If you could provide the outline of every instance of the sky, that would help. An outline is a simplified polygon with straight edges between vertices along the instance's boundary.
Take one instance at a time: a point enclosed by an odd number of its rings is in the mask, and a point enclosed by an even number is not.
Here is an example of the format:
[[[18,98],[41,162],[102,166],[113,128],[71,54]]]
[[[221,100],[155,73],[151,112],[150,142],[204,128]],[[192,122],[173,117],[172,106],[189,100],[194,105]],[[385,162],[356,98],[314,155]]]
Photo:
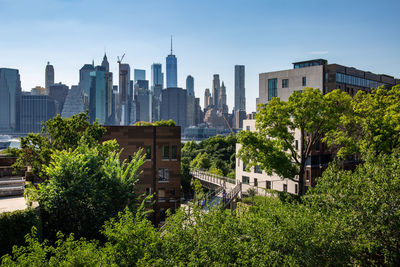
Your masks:
[[[28,91],[37,85],[44,86],[45,67],[48,60],[55,68],[55,81],[74,86],[79,82],[79,69],[86,63],[101,64],[105,50],[114,76],[114,85],[118,84],[118,70],[117,57],[125,54],[124,63],[129,63],[132,69],[146,69],[146,78],[150,79],[150,68],[152,63],[162,63],[165,73],[165,58],[170,52],[170,36],[173,35],[173,49],[178,61],[178,86],[185,88],[187,75],[192,75],[195,80],[195,96],[200,97],[202,107],[205,88],[211,88],[213,74],[219,74],[227,89],[228,106],[232,111],[234,100],[234,65],[246,65],[246,102],[247,112],[255,111],[258,94],[258,73],[292,68],[292,62],[318,58],[327,59],[329,63],[335,63],[377,73],[400,77],[400,21],[398,17],[400,1],[340,0],[274,0],[161,0],[131,1],[115,0],[111,1],[97,0],[0,0],[0,67],[20,69],[22,89]]]

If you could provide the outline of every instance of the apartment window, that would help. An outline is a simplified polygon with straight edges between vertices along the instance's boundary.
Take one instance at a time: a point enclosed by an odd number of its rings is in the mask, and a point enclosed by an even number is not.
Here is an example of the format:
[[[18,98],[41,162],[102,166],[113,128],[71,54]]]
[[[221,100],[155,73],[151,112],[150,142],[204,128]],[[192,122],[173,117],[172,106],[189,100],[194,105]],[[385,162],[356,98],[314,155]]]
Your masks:
[[[151,160],[152,155],[151,154],[151,146],[146,146],[146,151],[145,149],[146,153],[146,158],[147,160]]]
[[[246,171],[247,165],[246,163],[243,163],[243,171]]]
[[[302,77],[302,86],[306,86],[307,85],[306,81],[306,77]]]
[[[162,148],[162,159],[169,159],[169,145],[164,145]]]
[[[259,165],[256,165],[254,168],[254,172],[257,173],[261,174],[262,172],[262,171]]]
[[[289,80],[287,79],[282,79],[282,88],[288,88],[289,86]]]
[[[298,194],[298,184],[295,184],[295,194]]]
[[[246,130],[249,131],[250,131],[250,126],[246,126]]]
[[[169,169],[167,168],[160,168],[158,171],[158,181],[163,182],[168,182],[169,180]]]
[[[147,188],[146,189],[146,195],[150,195],[151,193],[151,188],[149,187]]]
[[[315,145],[315,150],[318,151],[320,150],[320,142],[317,142]]]
[[[324,94],[327,94],[329,91],[328,86],[325,86],[324,89]]]
[[[287,184],[284,184],[283,187],[283,192],[287,192]]]
[[[295,140],[295,147],[297,151],[298,149],[298,140]]]
[[[277,97],[277,78],[273,78],[275,79],[268,79],[268,101],[272,100],[273,97]]]
[[[254,178],[254,186],[256,186],[257,188],[258,184],[258,179],[256,178]]]
[[[172,155],[172,159],[175,160],[177,159],[177,145],[172,145],[171,149]]]
[[[306,172],[306,181],[309,182],[310,180],[310,172],[308,169]]]
[[[242,183],[245,184],[249,184],[249,177],[245,176],[242,176]]]
[[[271,181],[266,181],[266,189],[271,189]]]
[[[166,193],[164,188],[160,188],[158,191],[158,201],[161,202],[165,202]]]
[[[171,188],[170,187],[169,192],[170,197],[174,197],[175,195],[175,188]]]
[[[329,73],[325,73],[325,82],[328,82],[329,75],[327,74]]]

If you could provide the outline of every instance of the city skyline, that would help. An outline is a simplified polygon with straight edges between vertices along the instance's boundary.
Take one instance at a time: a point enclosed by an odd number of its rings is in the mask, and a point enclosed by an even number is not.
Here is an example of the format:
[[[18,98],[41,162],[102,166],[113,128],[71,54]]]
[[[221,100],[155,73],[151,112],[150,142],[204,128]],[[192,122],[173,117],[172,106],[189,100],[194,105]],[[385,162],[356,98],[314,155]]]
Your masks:
[[[91,1],[18,1],[0,0],[2,7],[0,11],[0,34],[4,37],[0,45],[1,67],[20,69],[22,91],[28,91],[38,85],[45,87],[44,69],[48,60],[55,68],[55,83],[61,82],[70,86],[78,84],[80,68],[94,59],[96,65],[100,64],[103,56],[106,51],[112,73],[118,73],[117,57],[125,53],[124,63],[129,63],[132,69],[145,69],[149,74],[152,63],[163,62],[163,70],[166,74],[165,58],[170,52],[170,34],[174,39],[174,53],[178,59],[178,87],[185,87],[185,79],[189,74],[195,78],[195,94],[204,103],[204,88],[209,88],[214,74],[219,74],[226,86],[229,111],[234,107],[234,65],[246,65],[246,112],[255,111],[255,101],[257,97],[259,73],[290,68],[292,62],[316,58],[325,58],[331,63],[354,66],[365,71],[385,73],[396,77],[400,76],[397,64],[400,60],[398,31],[399,23],[395,18],[400,5],[398,1],[375,2],[371,1],[326,1],[322,8],[318,1],[286,2],[254,1],[250,4],[244,1],[187,3],[183,1],[173,1],[169,3],[162,1],[131,2],[123,1],[114,5],[108,5],[103,1],[97,1],[95,6]],[[108,15],[108,20],[100,18],[103,13]],[[165,13],[170,15],[168,20],[162,19]],[[219,20],[210,20],[216,16]]]

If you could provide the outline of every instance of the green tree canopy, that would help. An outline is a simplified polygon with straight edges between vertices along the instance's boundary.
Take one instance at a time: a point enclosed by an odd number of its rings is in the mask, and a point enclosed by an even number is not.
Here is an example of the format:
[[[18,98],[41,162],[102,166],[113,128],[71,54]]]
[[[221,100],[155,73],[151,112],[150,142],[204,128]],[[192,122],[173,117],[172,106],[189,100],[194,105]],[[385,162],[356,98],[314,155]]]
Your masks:
[[[242,146],[237,154],[249,167],[258,165],[269,174],[275,173],[281,177],[291,179],[299,182],[299,193],[301,196],[304,192],[304,169],[305,163],[314,145],[322,140],[324,134],[335,129],[339,126],[341,116],[350,110],[351,97],[346,93],[339,90],[335,90],[325,95],[323,95],[319,89],[305,88],[301,91],[296,91],[289,97],[288,101],[282,101],[277,97],[273,98],[267,105],[259,105],[256,117],[256,132],[242,131],[238,134],[238,139]],[[299,131],[299,148],[296,150],[295,139],[295,131]]]

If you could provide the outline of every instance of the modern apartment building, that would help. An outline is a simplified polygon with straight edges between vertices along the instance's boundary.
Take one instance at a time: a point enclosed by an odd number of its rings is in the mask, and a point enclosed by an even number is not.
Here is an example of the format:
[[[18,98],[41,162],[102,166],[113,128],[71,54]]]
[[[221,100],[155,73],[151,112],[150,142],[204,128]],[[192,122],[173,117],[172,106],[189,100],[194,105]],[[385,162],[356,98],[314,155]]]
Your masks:
[[[318,88],[325,94],[335,89],[340,89],[348,93],[353,96],[360,90],[370,92],[371,88],[375,88],[379,86],[384,86],[388,88],[400,83],[399,80],[391,76],[383,74],[375,74],[370,72],[359,70],[353,67],[349,67],[336,64],[328,64],[327,60],[321,59],[312,60],[293,63],[293,69],[269,72],[259,74],[259,98],[257,98],[257,104],[267,104],[274,97],[280,97],[281,100],[287,101],[290,95],[295,91],[301,90],[306,87]],[[287,179],[282,180],[278,175],[268,175],[257,168],[252,168],[248,173],[241,161],[237,159],[236,172],[236,179],[240,181],[244,184],[244,191],[251,187],[258,188],[258,192],[262,194],[265,191],[259,188],[269,188],[281,191],[286,191],[294,194],[298,193],[297,182]],[[315,186],[315,179],[321,175],[323,171],[335,156],[333,152],[322,143],[317,143],[311,152],[310,156],[307,160],[305,168],[305,187]],[[255,120],[243,120],[243,130],[255,131]],[[356,157],[344,162],[344,168],[349,169],[353,168],[360,160]],[[296,149],[300,149],[300,135],[296,130],[295,135]],[[236,151],[240,149],[240,144],[237,144]]]
[[[106,126],[107,131],[103,137],[103,141],[115,139],[123,150],[121,154],[121,160],[129,160],[133,154],[142,148],[146,156],[145,162],[140,169],[141,173],[136,187],[139,193],[151,194],[155,193],[154,198],[155,202],[152,208],[154,211],[152,218],[156,226],[157,224],[165,219],[165,213],[167,209],[176,210],[180,205],[181,190],[180,192],[181,178],[180,170],[181,162],[181,128],[178,126],[174,127],[134,126]]]

